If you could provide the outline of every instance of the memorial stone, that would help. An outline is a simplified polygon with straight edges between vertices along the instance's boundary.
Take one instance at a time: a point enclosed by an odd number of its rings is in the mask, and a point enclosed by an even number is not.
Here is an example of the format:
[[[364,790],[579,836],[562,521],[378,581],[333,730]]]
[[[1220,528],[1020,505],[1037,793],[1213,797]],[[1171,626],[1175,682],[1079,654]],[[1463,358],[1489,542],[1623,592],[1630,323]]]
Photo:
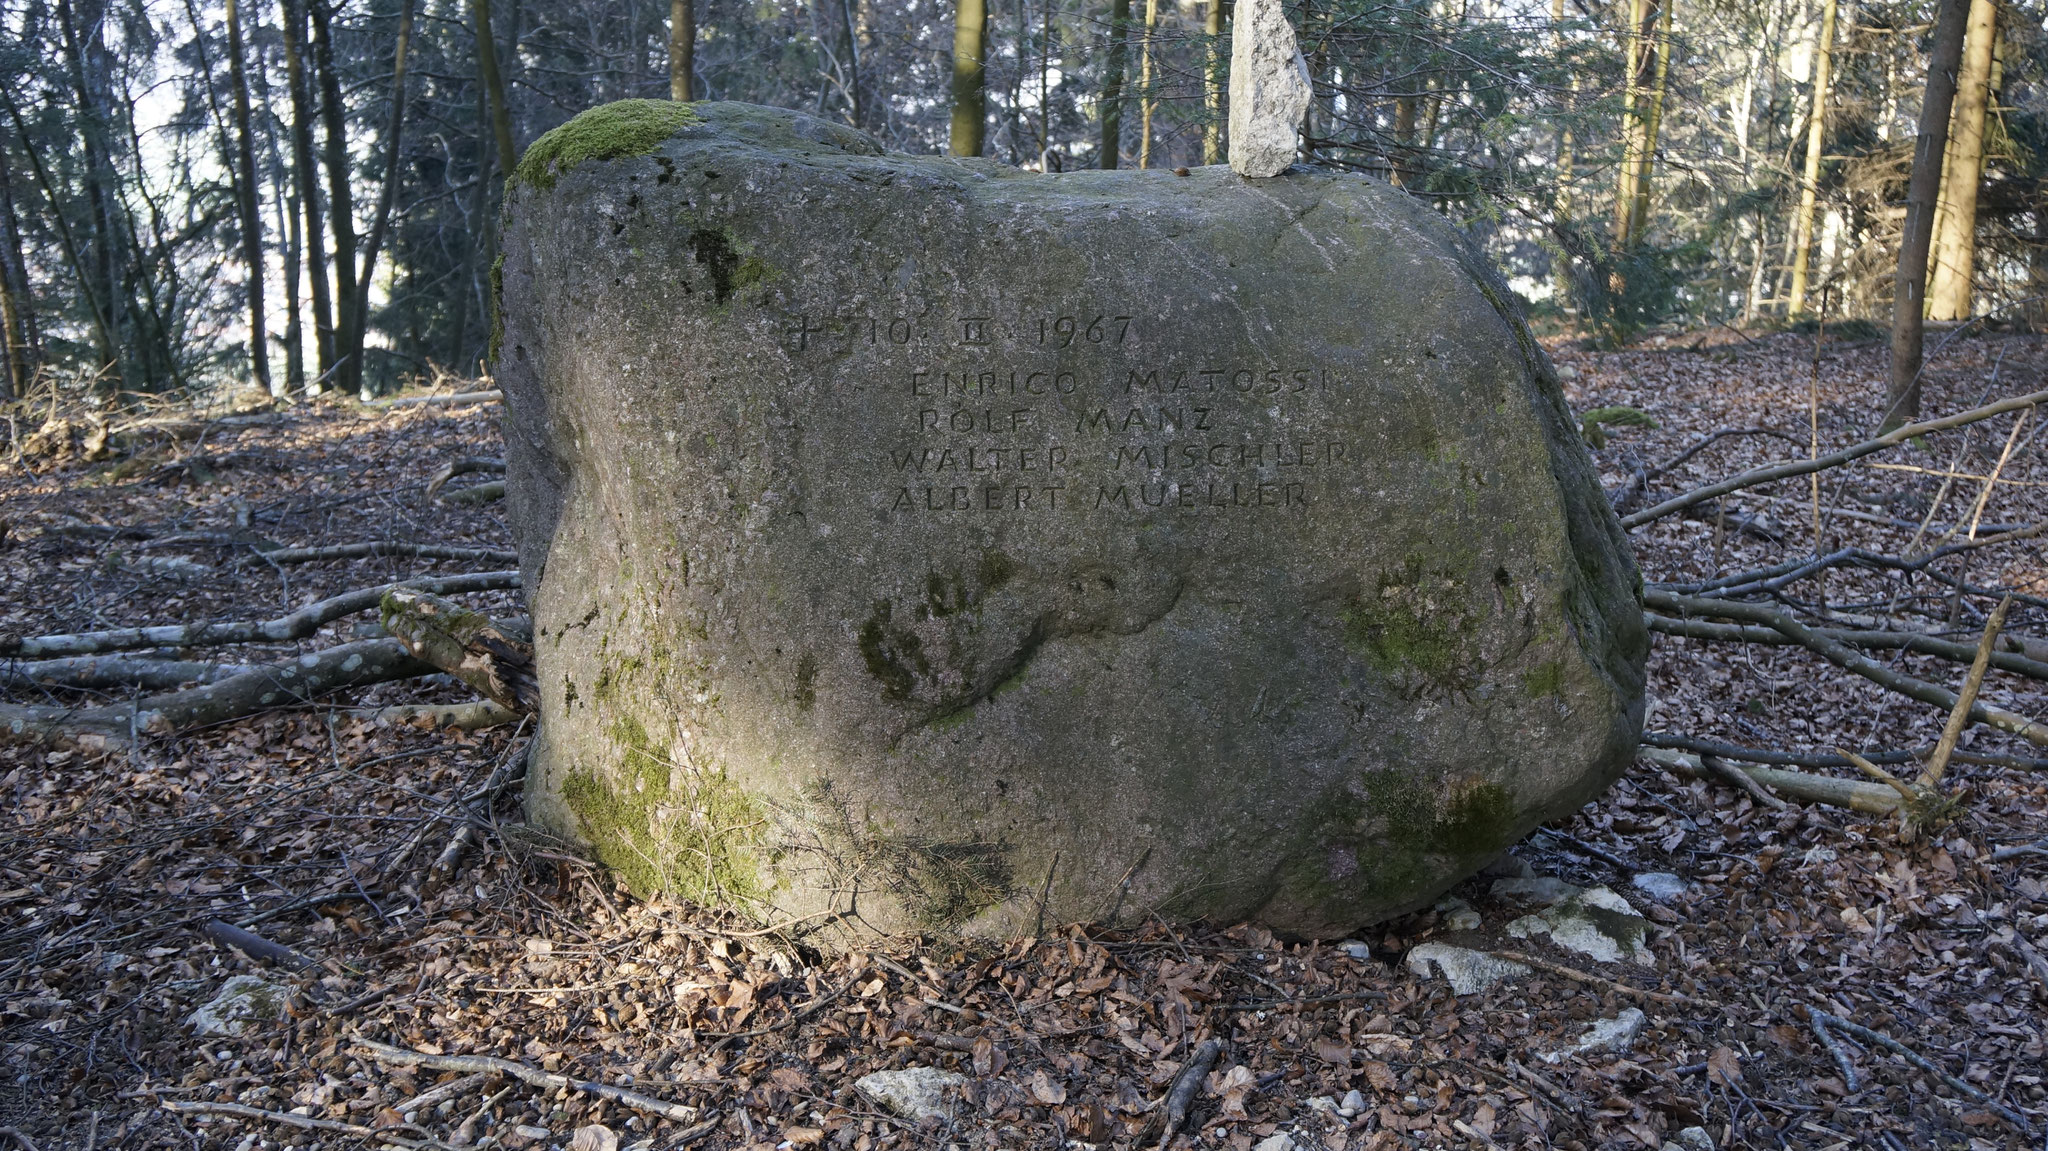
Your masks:
[[[1225,169],[1027,173],[986,161],[888,155],[865,135],[799,113],[728,103],[627,102],[590,111],[534,144],[508,189],[498,374],[505,392],[510,504],[535,625],[542,719],[526,792],[534,821],[584,845],[636,887],[835,931],[1011,935],[1071,920],[1254,919],[1291,934],[1328,937],[1427,903],[1543,821],[1573,811],[1619,775],[1639,737],[1645,639],[1636,571],[1545,358],[1485,260],[1423,203],[1365,177],[1300,170],[1254,182]]]

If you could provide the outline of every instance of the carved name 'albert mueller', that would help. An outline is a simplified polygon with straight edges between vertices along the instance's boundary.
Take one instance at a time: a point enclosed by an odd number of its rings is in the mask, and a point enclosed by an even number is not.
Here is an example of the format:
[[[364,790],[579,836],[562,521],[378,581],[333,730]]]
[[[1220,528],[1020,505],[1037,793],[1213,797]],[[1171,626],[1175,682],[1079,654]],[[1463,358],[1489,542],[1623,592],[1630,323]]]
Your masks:
[[[592,110],[534,144],[512,182],[502,279],[510,495],[535,623],[544,721],[527,795],[535,819],[589,847],[637,887],[847,930],[1027,933],[1037,924],[1140,916],[1254,918],[1286,932],[1328,935],[1424,903],[1546,819],[1574,809],[1618,775],[1639,735],[1644,639],[1632,563],[1547,364],[1485,261],[1421,203],[1366,178],[1302,171],[1251,181],[1224,169],[1026,173],[983,161],[885,155],[867,136],[796,113],[743,105],[630,102]]]

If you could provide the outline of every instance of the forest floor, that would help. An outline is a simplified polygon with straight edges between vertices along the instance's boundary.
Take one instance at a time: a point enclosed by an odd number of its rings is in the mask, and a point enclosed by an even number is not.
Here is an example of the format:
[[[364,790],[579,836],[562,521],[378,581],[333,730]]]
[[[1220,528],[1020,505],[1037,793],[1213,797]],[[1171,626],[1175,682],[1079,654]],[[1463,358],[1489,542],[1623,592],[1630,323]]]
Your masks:
[[[667,1151],[676,1148],[1155,1147],[1160,1098],[1204,1039],[1224,1042],[1177,1147],[1659,1148],[1695,1125],[1718,1147],[2040,1148],[2048,1123],[2048,964],[2029,968],[2030,940],[2048,949],[2048,853],[1992,854],[2048,834],[2048,781],[2022,741],[1979,728],[1949,777],[1962,818],[1906,844],[1892,820],[1819,805],[1771,809],[1744,792],[1637,762],[1608,794],[1513,849],[1538,874],[1619,891],[1650,917],[1653,964],[1607,963],[1503,931],[1523,911],[1480,876],[1457,887],[1480,924],[1446,906],[1362,930],[1359,947],[1278,941],[1254,926],[1059,926],[1037,939],[970,947],[911,940],[832,958],[689,906],[632,900],[570,849],[522,830],[516,794],[501,795],[452,883],[423,884],[467,798],[523,748],[519,724],[469,732],[376,723],[352,709],[467,694],[418,680],[105,752],[11,742],[0,755],[0,1145],[63,1149],[397,1145]],[[257,537],[293,546],[393,539],[506,548],[500,507],[427,502],[423,488],[441,463],[501,450],[492,408],[366,410],[318,402],[95,463],[67,450],[0,468],[0,633],[269,616],[351,588],[483,564],[384,558],[279,567],[255,556]],[[1830,342],[1815,372],[1812,336],[1713,332],[1606,354],[1553,346],[1575,409],[1632,405],[1658,425],[1614,427],[1597,457],[1613,490],[1719,429],[1773,428],[1790,436],[1730,435],[1646,484],[1654,496],[1807,450],[1810,413],[1824,450],[1863,439],[1884,386],[1880,344]],[[1758,749],[1915,748],[1940,734],[1943,711],[1888,694],[1800,649],[1656,637],[1649,729]],[[1807,481],[1794,479],[1634,533],[1646,579],[1670,584],[1759,567],[1815,550]],[[1940,486],[1938,476],[1861,466],[1823,473],[1824,544],[1903,553]],[[2043,385],[2048,339],[1999,336],[1956,340],[1930,367],[1924,411],[1939,414]],[[1784,594],[1839,610],[1916,610],[1972,644],[1993,600],[1889,573],[1836,568]],[[1402,963],[1424,941],[1535,957],[1538,970],[1465,997]],[[852,1086],[867,1073],[912,1065],[962,1073],[952,1118],[898,1119]],[[2047,518],[2048,461],[2022,425],[1981,522],[2031,524]],[[284,1017],[231,1036],[197,1035],[187,1018],[242,973],[285,987]],[[1996,466],[2013,424],[2005,419],[1872,458],[1976,475]],[[1961,553],[1969,582],[2048,596],[2039,541]],[[370,1055],[364,1040],[431,1055],[496,1055],[576,1082],[406,1067]],[[1998,1105],[1976,1103],[1877,1043],[1840,1035],[1838,1063],[1811,1026],[1816,1009],[1892,1037]],[[202,932],[219,918],[311,956],[312,968],[264,967]],[[1632,1007],[1648,1017],[1631,1050],[1544,1058]],[[2042,685],[1994,670],[1984,696],[2026,716],[2048,716]],[[1964,669],[1926,656],[1881,654],[1885,662],[1953,687]],[[1932,530],[1969,520],[1980,484],[1947,490]],[[91,704],[99,695],[7,686],[12,702]],[[2048,636],[2048,601],[2017,605],[2011,630]],[[362,634],[346,619],[276,653],[324,647]],[[1684,889],[1657,901],[1632,883],[1643,872],[1675,873]],[[671,1101],[669,1109],[599,1097],[604,1084]],[[467,601],[512,612],[517,592]]]

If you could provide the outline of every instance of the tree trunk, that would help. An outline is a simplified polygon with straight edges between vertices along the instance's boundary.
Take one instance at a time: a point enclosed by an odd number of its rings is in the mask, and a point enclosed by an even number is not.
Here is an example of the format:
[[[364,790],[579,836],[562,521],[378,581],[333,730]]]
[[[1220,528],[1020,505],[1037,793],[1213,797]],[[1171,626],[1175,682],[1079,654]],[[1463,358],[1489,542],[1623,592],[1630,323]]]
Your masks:
[[[1919,415],[1919,373],[1922,361],[1923,316],[1929,252],[1946,139],[1971,0],[1943,0],[1934,34],[1909,186],[1894,291],[1890,378],[1881,425],[1886,431],[1903,425]]]
[[[1927,301],[1927,318],[1939,321],[1965,320],[1972,314],[1976,209],[1983,165],[1983,149],[1998,12],[1997,0],[1971,0],[1946,149],[1931,255],[1932,272]]]
[[[352,326],[348,334],[348,359],[343,370],[349,390],[360,392],[363,376],[363,363],[370,289],[379,252],[386,235],[400,177],[399,162],[402,147],[405,109],[408,53],[414,22],[415,0],[401,0],[400,17],[394,45],[389,117],[387,121],[382,185],[375,217],[363,251],[362,268],[357,280],[357,298],[351,311]]]
[[[1794,252],[1792,276],[1788,297],[1787,311],[1790,316],[1803,313],[1808,284],[1818,183],[1829,95],[1831,54],[1837,10],[1836,0],[1824,0],[1821,28],[1815,50],[1811,105],[1799,204],[1794,225]]]
[[[1154,96],[1152,69],[1158,18],[1158,0],[1146,0],[1144,21],[1140,49],[1140,95],[1141,129],[1138,163],[1140,170],[1149,168],[1153,134],[1152,124],[1156,103]]]
[[[1556,138],[1557,180],[1553,204],[1554,215],[1561,225],[1569,225],[1573,217],[1572,184],[1574,158],[1574,137],[1569,127],[1560,127]],[[1571,295],[1570,255],[1560,249],[1556,262],[1553,291],[1561,308],[1569,307]],[[1565,0],[1553,0],[1551,14],[1555,49],[1562,55],[1565,45],[1563,28],[1566,16]],[[1575,112],[1578,78],[1575,69],[1570,82],[1571,104],[1566,113]]]
[[[30,343],[33,309],[30,300],[10,172],[10,159],[4,144],[0,142],[0,239],[5,245],[0,247],[0,343],[4,343],[5,371],[0,373],[1,401],[24,397],[33,381],[37,360]]]
[[[855,0],[838,0],[845,34],[845,44],[848,60],[847,89],[850,124],[857,128],[862,127],[865,119],[861,83],[861,37],[855,10]]]
[[[1632,0],[1628,79],[1624,97],[1625,157],[1617,202],[1616,247],[1625,251],[1640,242],[1648,216],[1654,156],[1668,71],[1664,41],[1669,37],[1671,0]]]
[[[1110,19],[1110,40],[1105,67],[1104,85],[1099,109],[1100,127],[1098,167],[1105,169],[1117,169],[1120,161],[1122,103],[1128,48],[1129,0],[1111,0]]]
[[[695,30],[694,0],[670,0],[669,70],[670,98],[675,101],[688,101],[692,99]]]
[[[267,392],[276,393],[269,368],[264,293],[266,273],[262,227],[257,186],[259,179],[254,159],[249,93],[239,13],[240,0],[226,0],[226,22],[232,107],[236,135],[235,154],[241,173],[237,195],[242,235],[242,252],[248,275],[247,292],[250,320],[250,358],[253,378]]]
[[[335,331],[324,239],[318,171],[314,161],[312,130],[312,103],[305,65],[304,40],[306,15],[298,0],[280,0],[280,15],[292,114],[291,131],[295,191],[304,217],[304,249],[312,303],[316,354],[316,382],[307,390],[316,393],[335,365]]]
[[[120,334],[124,318],[119,299],[122,278],[116,271],[117,232],[112,223],[111,172],[102,120],[111,105],[95,75],[89,77],[86,56],[91,55],[70,0],[56,0],[66,67],[78,103],[79,119],[78,128],[84,152],[83,180],[89,207],[88,228],[79,252],[80,274],[91,279],[91,295],[99,301],[95,337],[95,356],[101,372],[114,372],[119,364]],[[89,10],[84,24],[98,44],[103,23],[101,10]],[[53,195],[52,210],[61,213]],[[24,130],[23,145],[30,145]]]
[[[1639,242],[1647,229],[1652,197],[1655,160],[1661,136],[1662,117],[1667,95],[1673,19],[1676,0],[1660,0],[1658,26],[1652,45],[1655,56],[1654,82],[1648,113],[1642,130],[1643,146],[1638,160],[1639,168],[1635,186],[1635,199],[1631,209],[1631,239]]]
[[[488,101],[498,166],[501,173],[508,176],[517,160],[505,88],[497,56],[489,0],[471,0],[470,6],[476,40],[479,70]],[[402,57],[395,63],[395,75],[402,75],[404,66]],[[408,21],[401,28],[401,43],[409,31],[409,6]],[[685,59],[683,73],[686,91],[689,63]],[[678,0],[686,9],[690,0]],[[672,56],[671,73],[673,78],[674,61]]]
[[[1209,41],[1209,55],[1204,80],[1204,106],[1206,115],[1203,133],[1203,164],[1212,165],[1225,163],[1224,126],[1224,106],[1226,47],[1224,36],[1225,19],[1224,0],[1208,0],[1205,28]]]
[[[332,377],[337,390],[349,391],[360,374],[360,364],[350,360],[350,333],[356,329],[357,282],[352,175],[346,131],[345,109],[333,49],[329,0],[307,0],[313,32],[314,64],[321,95],[321,116],[324,128],[324,156],[329,188],[328,213],[334,241],[333,255],[335,320]]]
[[[986,0],[957,0],[952,76],[952,106],[949,143],[950,155],[966,157],[980,156],[983,150],[986,114],[985,71],[986,27]]]
[[[1614,246],[1616,251],[1623,251],[1631,245],[1629,230],[1640,145],[1641,105],[1647,101],[1642,80],[1647,79],[1644,67],[1648,63],[1646,25],[1652,14],[1645,0],[1629,0],[1628,7],[1625,52],[1625,68],[1620,129],[1623,154],[1619,171],[1615,205]]]

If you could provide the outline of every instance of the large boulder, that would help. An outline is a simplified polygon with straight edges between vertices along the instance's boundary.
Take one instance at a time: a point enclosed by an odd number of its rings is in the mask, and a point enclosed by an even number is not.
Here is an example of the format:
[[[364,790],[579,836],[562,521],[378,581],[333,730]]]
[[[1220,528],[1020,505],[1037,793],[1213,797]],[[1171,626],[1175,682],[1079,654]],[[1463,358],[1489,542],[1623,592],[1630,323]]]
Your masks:
[[[849,930],[1027,933],[1038,923],[1140,916],[1254,918],[1291,934],[1324,935],[1424,904],[1538,824],[1580,806],[1620,773],[1639,737],[1644,653],[1637,573],[1546,360],[1483,259],[1421,202],[1362,177],[1300,171],[1254,182],[1223,169],[1031,174],[984,161],[887,155],[865,135],[797,113],[744,105],[631,102],[590,111],[536,143],[511,183],[501,276],[509,495],[535,622],[543,723],[527,793],[535,820],[588,846],[636,887]]]

